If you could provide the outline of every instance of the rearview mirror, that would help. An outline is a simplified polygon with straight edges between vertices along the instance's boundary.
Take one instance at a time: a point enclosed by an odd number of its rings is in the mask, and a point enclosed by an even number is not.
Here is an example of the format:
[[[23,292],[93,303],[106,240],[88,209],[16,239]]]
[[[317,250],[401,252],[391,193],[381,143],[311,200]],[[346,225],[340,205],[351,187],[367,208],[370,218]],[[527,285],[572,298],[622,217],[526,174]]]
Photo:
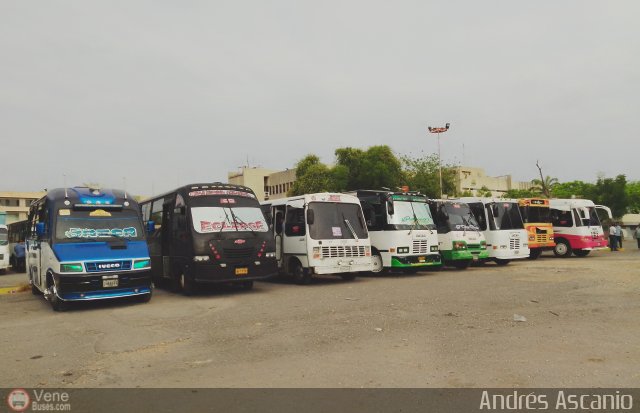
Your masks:
[[[155,230],[155,225],[154,221],[150,220],[148,221],[147,222],[147,231],[149,234],[154,232]]]
[[[312,225],[314,222],[314,211],[311,209],[307,209],[307,214],[306,218],[308,225]]]
[[[394,215],[394,204],[392,199],[390,197],[387,201],[387,210],[389,215]]]
[[[37,222],[39,223],[36,223],[36,235],[39,237],[41,237],[45,235],[45,223],[41,222]]]

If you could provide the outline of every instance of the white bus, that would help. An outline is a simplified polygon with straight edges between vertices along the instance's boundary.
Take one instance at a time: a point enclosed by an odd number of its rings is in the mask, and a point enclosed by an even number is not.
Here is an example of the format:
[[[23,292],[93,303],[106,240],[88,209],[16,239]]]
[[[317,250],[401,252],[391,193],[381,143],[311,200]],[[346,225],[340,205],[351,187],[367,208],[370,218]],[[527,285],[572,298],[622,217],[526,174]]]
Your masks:
[[[611,220],[612,214],[608,207],[600,205],[595,205],[593,201],[582,199],[551,199],[550,204],[555,243],[554,252],[557,257],[569,257],[572,253],[580,257],[586,256],[593,250],[606,249],[608,244],[596,209],[602,209]]]
[[[10,264],[10,254],[8,236],[8,229],[6,225],[0,225],[0,272],[4,273]]]
[[[437,267],[441,265],[441,260],[438,247],[438,233],[428,205],[426,196],[418,193],[402,193],[385,190],[360,190],[348,193],[358,197],[362,206],[372,245],[373,272],[379,272],[383,270],[397,270],[410,273],[431,267]]]
[[[524,225],[517,200],[511,199],[476,197],[464,197],[459,200],[468,204],[478,223],[480,230],[485,236],[489,259],[494,261],[499,265],[507,265],[511,260],[527,258],[530,254],[528,243],[528,235]]]
[[[358,198],[351,195],[335,193],[316,193],[262,202],[263,209],[269,220],[276,244],[276,258],[280,274],[292,276],[298,284],[308,284],[313,274],[336,274],[347,280],[352,280],[358,272],[373,270],[371,255],[371,244],[360,204]]]

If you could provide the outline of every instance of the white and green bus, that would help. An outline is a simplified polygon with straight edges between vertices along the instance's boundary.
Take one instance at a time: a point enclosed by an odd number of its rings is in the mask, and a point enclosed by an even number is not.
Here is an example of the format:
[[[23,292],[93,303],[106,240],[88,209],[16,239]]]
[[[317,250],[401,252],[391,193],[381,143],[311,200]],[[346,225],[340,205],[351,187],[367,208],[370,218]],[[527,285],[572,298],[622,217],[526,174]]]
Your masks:
[[[446,200],[430,200],[429,204],[437,228],[439,244],[439,250],[444,264],[465,270],[472,262],[481,262],[489,257],[484,235],[480,231],[475,217],[466,203],[458,201]]]
[[[385,190],[357,190],[349,194],[357,196],[361,204],[372,243],[372,249],[373,273],[387,270],[411,273],[423,269],[441,266],[441,260],[438,247],[438,236],[435,224],[430,211],[427,196],[417,193],[404,193]]]

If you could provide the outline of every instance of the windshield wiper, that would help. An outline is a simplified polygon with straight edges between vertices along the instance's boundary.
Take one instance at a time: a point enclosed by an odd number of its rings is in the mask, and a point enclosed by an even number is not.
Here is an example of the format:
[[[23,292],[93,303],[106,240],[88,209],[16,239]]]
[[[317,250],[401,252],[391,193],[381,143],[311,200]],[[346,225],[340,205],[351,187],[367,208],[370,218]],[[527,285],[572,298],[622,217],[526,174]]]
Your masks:
[[[237,224],[238,222],[245,225],[245,227],[249,229],[255,237],[256,233],[256,232],[244,221],[235,215],[232,208],[229,208],[229,209],[234,220],[235,227],[237,232],[238,232]]]
[[[356,233],[348,219],[347,220],[343,212],[342,215],[342,217],[348,228],[352,234],[355,240],[358,241],[359,239]]]
[[[225,222],[227,222],[231,223],[229,216],[226,211],[226,208],[222,207],[222,209],[225,215]],[[219,232],[220,234],[224,229],[225,223],[222,223],[221,228]],[[236,227],[235,226],[237,232],[237,225]]]

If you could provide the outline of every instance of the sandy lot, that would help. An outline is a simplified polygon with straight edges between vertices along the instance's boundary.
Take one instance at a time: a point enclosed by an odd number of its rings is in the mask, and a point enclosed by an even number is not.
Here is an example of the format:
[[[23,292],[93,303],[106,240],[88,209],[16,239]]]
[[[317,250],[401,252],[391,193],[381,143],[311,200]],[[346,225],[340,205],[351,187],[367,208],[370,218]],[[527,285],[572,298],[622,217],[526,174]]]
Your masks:
[[[1,387],[440,387],[640,387],[640,251],[628,247],[623,253],[599,252],[585,258],[559,259],[547,254],[537,261],[526,260],[501,267],[491,264],[462,271],[449,269],[412,275],[369,276],[348,283],[338,278],[323,278],[306,287],[279,282],[258,283],[252,292],[230,289],[209,290],[192,298],[158,290],[149,304],[128,302],[84,303],[65,313],[54,313],[43,299],[27,293],[0,296],[0,347],[2,351]],[[21,279],[21,275],[0,275],[0,286]],[[514,322],[514,313],[526,317],[526,322]]]

